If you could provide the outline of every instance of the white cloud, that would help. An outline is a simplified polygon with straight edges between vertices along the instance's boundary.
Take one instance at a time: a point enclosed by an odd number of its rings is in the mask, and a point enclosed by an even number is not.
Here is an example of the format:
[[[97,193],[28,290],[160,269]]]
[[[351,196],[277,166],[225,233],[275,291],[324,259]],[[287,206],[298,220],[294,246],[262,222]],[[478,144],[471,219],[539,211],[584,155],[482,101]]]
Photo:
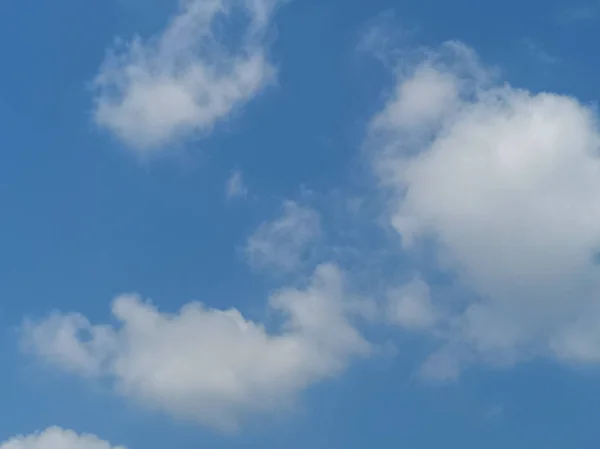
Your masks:
[[[97,124],[113,133],[127,145],[142,155],[155,153],[182,138],[201,133],[209,132],[216,123],[226,118],[238,108],[256,95],[275,78],[275,70],[267,58],[264,37],[277,0],[186,0],[181,2],[180,10],[160,35],[146,41],[136,38],[122,48],[111,51],[94,81],[94,118]],[[224,34],[239,35],[240,29],[223,30],[232,26],[239,14],[245,14],[249,22],[238,43],[232,44]]]
[[[248,193],[248,189],[245,184],[242,173],[238,170],[235,170],[231,175],[227,181],[226,186],[226,195],[228,199],[240,197],[246,197]]]
[[[298,393],[312,384],[341,374],[353,358],[369,355],[371,347],[352,324],[352,317],[360,312],[360,300],[352,298],[345,289],[343,273],[334,265],[323,265],[318,267],[309,285],[302,289],[290,288],[277,291],[269,300],[270,309],[283,316],[280,332],[271,332],[261,323],[246,320],[237,309],[215,310],[198,303],[190,303],[174,314],[161,313],[157,308],[134,295],[122,295],[113,302],[112,313],[121,326],[94,325],[79,314],[57,315],[42,321],[25,323],[23,337],[27,347],[46,361],[62,369],[87,376],[111,379],[120,393],[150,407],[164,410],[174,415],[225,430],[234,430],[245,415],[251,412],[267,412],[289,407]]]
[[[84,434],[78,434],[70,430],[67,430],[56,427],[52,427],[41,432],[28,435],[23,435],[14,437],[0,444],[0,449],[126,449],[122,446],[113,446],[108,442],[100,439],[94,435]]]
[[[382,184],[394,193],[389,212],[391,225],[399,232],[406,248],[416,245],[424,238],[435,241],[441,262],[457,274],[460,286],[475,293],[476,299],[453,305],[453,315],[447,319],[443,346],[423,368],[430,375],[441,377],[457,375],[465,362],[482,361],[493,364],[509,364],[534,357],[551,357],[570,362],[600,362],[600,272],[594,258],[600,247],[600,136],[596,111],[571,97],[549,93],[534,93],[493,81],[493,77],[481,66],[473,52],[454,42],[445,46],[446,60],[432,52],[415,70],[400,69],[396,89],[383,110],[373,121],[369,143]]]
[[[458,93],[458,80],[449,74],[441,72],[429,64],[424,64],[417,68],[413,76],[397,84],[393,99],[382,112],[374,119],[374,126],[378,127],[407,128],[435,124],[456,101]]]
[[[322,233],[319,214],[311,208],[299,205],[291,201],[286,201],[283,205],[282,215],[273,221],[262,224],[248,240],[246,247],[246,253],[250,263],[256,268],[267,269],[272,269],[283,272],[290,272],[298,269],[309,255],[312,245],[317,242]]]
[[[407,284],[400,287],[389,290],[387,297],[388,302],[387,307],[387,315],[389,320],[393,323],[401,326],[409,330],[421,330],[431,328],[436,322],[438,313],[431,302],[429,288],[427,284],[420,279],[416,278]]]

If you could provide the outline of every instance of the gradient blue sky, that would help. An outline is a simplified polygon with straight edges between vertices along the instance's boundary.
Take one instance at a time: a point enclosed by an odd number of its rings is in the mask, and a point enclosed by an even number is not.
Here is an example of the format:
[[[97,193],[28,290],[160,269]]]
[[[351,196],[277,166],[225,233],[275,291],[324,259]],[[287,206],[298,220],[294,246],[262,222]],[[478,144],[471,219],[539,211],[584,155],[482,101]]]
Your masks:
[[[362,151],[369,122],[382,108],[395,80],[388,66],[364,40],[373,28],[388,37],[384,52],[397,64],[400,57],[391,48],[437,47],[444,41],[457,40],[474,49],[485,66],[498,69],[502,81],[531,92],[549,91],[576,97],[582,104],[594,103],[600,95],[600,65],[594,51],[600,36],[600,6],[593,2],[514,0],[497,3],[476,1],[294,0],[280,6],[267,28],[268,56],[278,71],[276,81],[201,136],[178,140],[175,151],[146,161],[93,118],[93,94],[89,87],[115,37],[155,36],[178,9],[175,0],[112,0],[101,2],[62,0],[57,2],[5,1],[0,3],[0,48],[4,63],[0,76],[0,202],[2,209],[0,240],[0,355],[3,364],[0,373],[0,442],[55,425],[137,449],[181,448],[391,448],[422,449],[446,447],[531,449],[596,448],[600,439],[597,423],[599,387],[596,365],[572,366],[542,357],[499,368],[475,365],[449,384],[435,385],[420,381],[415,373],[432,343],[383,325],[370,325],[363,331],[374,341],[395,346],[395,352],[352,362],[344,372],[302,391],[292,411],[254,420],[235,434],[225,434],[206,425],[154,411],[113,392],[109,380],[86,380],[46,365],[22,347],[19,327],[25,317],[41,318],[56,310],[80,312],[93,322],[112,323],[110,301],[123,292],[139,292],[165,311],[173,312],[195,299],[217,309],[238,308],[249,320],[266,321],[265,298],[276,289],[304,280],[326,250],[316,250],[298,270],[275,275],[250,263],[243,248],[261,224],[276,220],[286,199],[310,206],[321,214],[326,243],[347,241],[335,230],[364,233],[348,238],[364,256],[335,260],[358,270],[372,251],[393,245],[368,214],[351,226],[336,208],[353,194],[365,196],[375,189]],[[414,267],[400,251],[364,272],[364,286],[396,275],[404,279]],[[248,194],[227,198],[226,182],[238,169]],[[422,274],[432,285],[444,278],[433,266]],[[377,208],[381,197],[366,198],[369,207]],[[372,280],[368,274],[379,269],[386,273]]]

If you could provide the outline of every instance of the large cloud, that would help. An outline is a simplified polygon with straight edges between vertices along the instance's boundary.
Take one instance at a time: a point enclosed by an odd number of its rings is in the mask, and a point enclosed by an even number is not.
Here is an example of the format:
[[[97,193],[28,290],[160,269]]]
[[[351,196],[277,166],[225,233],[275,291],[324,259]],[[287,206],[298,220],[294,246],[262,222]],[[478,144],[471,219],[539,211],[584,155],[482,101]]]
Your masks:
[[[112,132],[128,146],[144,155],[163,149],[174,141],[192,134],[210,131],[217,122],[226,118],[238,107],[259,93],[265,85],[274,79],[274,69],[267,58],[263,39],[277,0],[186,0],[181,2],[180,11],[159,35],[145,42],[137,38],[123,48],[111,51],[94,81],[95,102],[94,115],[96,123]],[[233,25],[247,23],[242,32]],[[232,37],[241,34],[239,40]],[[238,19],[245,16],[246,21]]]
[[[283,320],[280,332],[270,332],[262,324],[246,320],[237,310],[212,310],[199,303],[190,303],[175,314],[162,313],[150,304],[133,295],[123,295],[114,301],[112,311],[121,326],[95,325],[79,314],[56,314],[41,321],[26,323],[22,334],[29,348],[47,361],[62,369],[85,376],[111,379],[119,392],[151,407],[165,410],[175,415],[226,430],[234,429],[247,412],[266,412],[290,406],[297,393],[314,383],[341,374],[353,357],[369,355],[371,348],[351,323],[352,316],[360,312],[360,300],[350,298],[345,289],[342,271],[332,265],[320,265],[305,289],[282,289],[272,296],[269,302],[272,311],[282,314]]]
[[[23,435],[14,437],[0,444],[0,449],[126,449],[122,446],[113,446],[108,442],[100,439],[94,435],[84,434],[78,434],[70,430],[67,430],[56,427],[52,427],[41,432],[28,435]]]
[[[458,43],[448,43],[438,52],[430,52],[416,68],[400,67],[396,88],[382,112],[371,123],[370,147],[374,155],[376,169],[383,185],[393,193],[389,211],[391,225],[400,233],[405,249],[429,240],[436,244],[441,265],[455,273],[468,298],[458,302],[436,298],[437,314],[447,318],[436,326],[435,334],[442,337],[442,347],[425,365],[426,374],[443,378],[458,374],[464,362],[484,361],[493,364],[508,364],[533,357],[550,357],[569,362],[600,362],[600,272],[595,255],[600,249],[600,135],[595,110],[571,97],[549,93],[535,93],[500,83],[478,61],[473,51]]]

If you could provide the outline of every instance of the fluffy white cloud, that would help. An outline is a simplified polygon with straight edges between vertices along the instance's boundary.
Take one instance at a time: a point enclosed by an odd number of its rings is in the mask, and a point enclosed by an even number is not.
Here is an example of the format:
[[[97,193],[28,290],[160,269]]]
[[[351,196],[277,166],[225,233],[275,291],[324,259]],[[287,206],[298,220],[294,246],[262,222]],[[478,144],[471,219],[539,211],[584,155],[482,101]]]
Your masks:
[[[463,289],[473,292],[476,299],[444,304],[452,310],[444,325],[442,348],[423,367],[429,376],[445,377],[457,375],[465,362],[482,361],[493,364],[508,364],[533,357],[551,357],[570,362],[600,362],[600,270],[594,256],[600,249],[600,135],[595,110],[571,97],[549,93],[535,93],[494,82],[494,77],[481,66],[473,52],[458,43],[448,43],[439,53],[432,52],[414,70],[400,69],[396,89],[383,111],[373,119],[370,140],[377,172],[383,184],[394,193],[390,206],[390,219],[407,249],[425,239],[435,241],[441,263],[455,272]]]
[[[273,221],[263,223],[248,240],[246,247],[246,254],[251,265],[257,268],[268,268],[283,272],[290,272],[299,268],[310,253],[311,246],[316,243],[321,235],[321,222],[319,214],[311,208],[299,205],[291,201],[286,201],[283,205],[282,215]]]
[[[409,129],[426,125],[436,124],[452,104],[457,100],[458,80],[450,74],[438,71],[428,63],[417,68],[412,76],[397,84],[395,89],[394,98],[380,114],[375,118],[373,126],[380,129],[387,128],[394,130],[398,128]]]
[[[162,313],[149,303],[134,295],[122,295],[113,302],[112,313],[121,326],[95,325],[79,314],[55,315],[40,322],[27,322],[22,330],[26,346],[45,360],[62,369],[87,376],[112,379],[118,392],[150,407],[164,410],[174,415],[226,430],[233,430],[248,412],[267,412],[291,406],[298,392],[315,383],[340,374],[354,357],[367,356],[372,348],[352,324],[352,317],[360,313],[360,300],[354,299],[345,291],[343,275],[334,265],[323,265],[318,267],[309,285],[302,289],[289,288],[278,291],[269,300],[270,310],[281,315],[282,323],[279,332],[270,332],[263,324],[246,320],[238,310],[215,310],[198,303],[190,303],[175,314]]]
[[[226,195],[228,199],[240,197],[246,197],[248,194],[248,189],[245,184],[241,171],[235,170],[231,175],[227,181],[226,186]]]
[[[70,430],[67,430],[56,427],[52,427],[41,432],[28,435],[23,435],[14,437],[0,444],[0,449],[126,449],[122,446],[112,446],[109,442],[99,439],[96,435],[82,434],[78,434]]]
[[[96,123],[112,132],[127,145],[144,155],[159,151],[177,140],[194,134],[208,132],[217,122],[226,118],[238,107],[252,98],[274,79],[275,70],[268,61],[263,39],[277,0],[186,0],[181,2],[180,11],[159,35],[145,42],[137,38],[121,48],[110,52],[93,83],[95,96],[94,116]],[[238,29],[230,29],[242,13],[249,21],[238,42],[231,37],[241,33]]]

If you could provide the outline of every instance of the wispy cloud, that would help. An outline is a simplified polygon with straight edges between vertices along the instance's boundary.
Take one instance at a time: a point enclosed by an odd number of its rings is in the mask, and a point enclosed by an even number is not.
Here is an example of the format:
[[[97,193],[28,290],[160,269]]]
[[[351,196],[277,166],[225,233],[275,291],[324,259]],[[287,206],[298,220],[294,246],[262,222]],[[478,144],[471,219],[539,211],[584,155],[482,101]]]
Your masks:
[[[228,179],[226,185],[226,195],[228,199],[239,198],[245,198],[248,194],[248,189],[244,181],[243,176],[241,171],[235,170]]]
[[[556,15],[556,20],[559,24],[568,25],[574,25],[588,22],[592,22],[598,19],[599,9],[600,5],[596,4],[578,5],[574,5],[574,4],[560,10]]]
[[[248,260],[252,266],[258,269],[270,271],[274,273],[288,273],[299,269],[310,255],[311,249],[322,235],[320,215],[314,210],[291,201],[287,201],[283,203],[281,215],[272,221],[265,222],[251,235],[247,242],[245,250]]]
[[[543,49],[541,45],[535,42],[530,38],[523,38],[522,42],[528,54],[536,60],[544,64],[553,65],[560,61],[557,57],[553,56]]]

